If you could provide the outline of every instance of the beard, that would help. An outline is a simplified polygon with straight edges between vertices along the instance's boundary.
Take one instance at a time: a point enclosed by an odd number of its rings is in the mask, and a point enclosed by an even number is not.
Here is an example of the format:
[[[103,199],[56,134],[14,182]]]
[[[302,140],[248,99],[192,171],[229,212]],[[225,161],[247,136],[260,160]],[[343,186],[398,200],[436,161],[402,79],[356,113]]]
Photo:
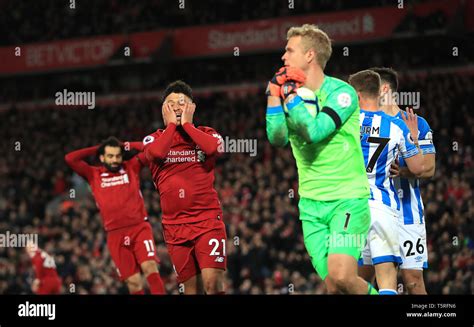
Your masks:
[[[104,163],[104,165],[108,171],[115,173],[118,172],[121,168],[122,166],[123,165],[119,164],[115,166],[109,165],[111,164]]]

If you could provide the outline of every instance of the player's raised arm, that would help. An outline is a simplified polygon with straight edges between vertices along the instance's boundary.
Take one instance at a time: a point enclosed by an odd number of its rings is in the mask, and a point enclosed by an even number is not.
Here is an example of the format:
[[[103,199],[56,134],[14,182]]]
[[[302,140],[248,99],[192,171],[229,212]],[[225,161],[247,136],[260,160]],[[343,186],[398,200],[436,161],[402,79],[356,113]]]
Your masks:
[[[410,172],[418,179],[420,175],[421,176],[424,171],[424,160],[423,156],[419,151],[416,155],[406,158],[404,158]]]
[[[78,174],[89,180],[91,173],[91,166],[84,161],[85,158],[92,156],[96,154],[99,147],[98,145],[74,151],[71,152],[65,155],[65,160],[68,165]]]
[[[222,143],[222,139],[219,134],[211,129],[209,129],[211,133],[209,134],[195,127],[192,123],[192,121],[196,105],[192,103],[187,103],[183,110],[181,117],[181,123],[184,130],[206,155],[210,156],[218,154],[223,148],[224,147],[220,146]]]
[[[144,167],[149,165],[149,161],[144,152],[144,145],[142,141],[136,142],[138,141],[132,142],[128,142],[128,141],[123,143],[124,150],[127,151],[135,150],[140,151],[136,154],[135,154],[131,160],[137,160],[139,164],[137,167],[138,169],[139,170]]]
[[[133,149],[139,151],[143,151],[144,147],[143,142],[138,141],[130,142],[128,141],[123,143],[125,152],[126,151],[129,151]]]
[[[419,144],[425,159],[424,163],[425,165],[425,170],[421,177],[422,178],[430,178],[434,176],[436,167],[436,152],[433,140],[433,132],[430,127],[428,122],[424,119],[418,116],[419,120],[418,124],[420,133],[419,134]]]
[[[405,167],[401,167],[399,175],[404,178],[417,178],[428,179],[434,176],[435,170],[435,155],[436,151],[433,142],[433,134],[431,129],[427,122],[423,118],[419,117],[418,118],[419,139],[418,142],[419,146],[423,154],[425,168],[422,174],[416,176],[411,173],[409,169]]]
[[[430,178],[434,176],[435,170],[435,165],[436,167],[435,160],[435,154],[425,154],[423,151],[424,155],[424,161],[425,171],[418,177],[421,178]]]
[[[419,151],[418,136],[418,130],[417,117],[412,110],[407,113],[405,117],[402,113],[402,117],[404,124],[401,124],[403,132],[403,138],[400,147],[401,155],[404,159],[410,172],[414,174],[418,178],[425,170],[423,154]]]
[[[152,136],[148,136],[144,138],[143,143],[144,147],[144,151],[146,158],[150,161],[159,161],[165,159],[170,149],[174,134],[176,130],[177,122],[177,118],[175,113],[168,103],[164,103],[162,107],[162,111],[164,122],[166,127],[162,134],[156,139]]]
[[[342,126],[359,107],[357,95],[354,89],[349,85],[344,85],[330,93],[327,99],[326,105],[322,108],[320,113],[314,119],[310,114],[307,109],[302,98],[296,94],[289,95],[285,101],[291,119],[295,122],[298,127],[298,132],[303,139],[309,143],[317,143],[325,139]]]

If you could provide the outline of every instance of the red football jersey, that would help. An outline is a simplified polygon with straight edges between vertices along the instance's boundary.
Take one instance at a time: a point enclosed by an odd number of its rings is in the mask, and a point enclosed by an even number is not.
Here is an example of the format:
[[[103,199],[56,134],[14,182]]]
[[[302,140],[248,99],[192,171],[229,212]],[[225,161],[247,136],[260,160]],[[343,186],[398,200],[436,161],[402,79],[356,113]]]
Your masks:
[[[138,224],[147,219],[147,213],[144,205],[144,201],[140,189],[140,182],[139,173],[144,164],[148,164],[143,152],[129,160],[123,162],[122,167],[118,172],[112,172],[108,170],[103,166],[92,166],[81,160],[86,156],[94,154],[98,147],[92,147],[72,152],[66,156],[67,163],[80,175],[87,179],[90,185],[98,208],[101,214],[105,230],[109,231]]]
[[[36,278],[42,280],[42,279],[51,277],[55,278],[59,278],[56,268],[55,262],[53,257],[48,254],[44,251],[38,249],[35,254],[32,258],[32,262],[35,273]]]
[[[196,222],[223,216],[217,192],[214,188],[214,170],[218,151],[208,156],[188,134],[183,127],[179,126],[174,131],[170,140],[169,150],[161,160],[151,160],[148,156],[150,168],[155,186],[159,192],[162,214],[162,224],[178,224]],[[205,142],[210,140],[220,144],[222,138],[215,130],[209,127],[200,126],[196,128],[189,123],[188,129],[194,130],[196,139],[203,138]],[[159,130],[144,138],[145,154],[147,148],[155,142],[161,142],[164,130]]]

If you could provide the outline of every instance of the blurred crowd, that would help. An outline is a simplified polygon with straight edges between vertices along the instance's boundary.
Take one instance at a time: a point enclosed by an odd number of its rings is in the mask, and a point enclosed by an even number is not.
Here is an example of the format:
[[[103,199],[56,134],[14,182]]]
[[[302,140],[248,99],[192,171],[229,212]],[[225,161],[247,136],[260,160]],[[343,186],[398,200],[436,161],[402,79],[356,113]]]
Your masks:
[[[261,83],[262,86],[283,64],[281,58],[283,50],[279,52],[258,54],[241,52],[239,56],[202,58],[193,60],[159,61],[150,63],[114,66],[104,66],[97,70],[52,72],[45,74],[17,76],[13,78],[10,76],[0,77],[0,103],[21,101],[54,100],[55,93],[64,89],[71,91],[94,91],[96,96],[107,95],[111,93],[132,93],[161,90],[172,80],[181,79],[200,87],[208,87],[247,83]],[[372,66],[389,66],[401,71],[427,70],[433,67],[444,68],[464,67],[469,64],[474,55],[474,46],[465,38],[460,37],[454,41],[449,36],[434,35],[430,36],[422,36],[406,39],[394,39],[389,42],[385,41],[372,42],[368,47],[366,43],[358,44],[336,45],[326,70],[327,74],[335,76],[347,76],[358,70],[367,68],[367,62]],[[453,44],[459,49],[457,55],[453,55]]]
[[[386,0],[362,0],[349,2],[341,0],[322,0],[318,1],[304,0],[287,1],[219,0],[204,1],[194,0],[147,0],[143,1],[123,0],[103,0],[97,1],[91,0],[57,1],[53,0],[31,1],[24,1],[2,0],[0,4],[0,23],[6,33],[2,33],[0,40],[0,45],[21,44],[25,43],[105,34],[126,33],[187,26],[223,23],[315,13],[381,6],[394,5],[394,1]],[[409,3],[427,2],[425,0],[413,0]],[[73,2],[75,8],[70,8]]]
[[[119,282],[107,248],[99,214],[86,183],[66,166],[63,157],[69,151],[96,144],[112,134],[123,140],[139,140],[162,126],[160,103],[153,101],[131,101],[125,104],[92,109],[71,109],[19,110],[14,107],[0,114],[0,150],[4,155],[0,157],[0,232],[39,233],[40,245],[55,257],[59,273],[63,279],[64,293],[89,294],[106,294],[128,293],[123,284]],[[224,136],[234,139],[257,139],[257,156],[251,156],[247,153],[227,153],[217,161],[215,185],[222,203],[228,234],[228,269],[226,275],[227,292],[233,294],[287,294],[324,293],[324,286],[312,267],[304,246],[297,208],[297,172],[290,148],[277,149],[270,145],[265,136],[265,99],[262,88],[259,93],[236,95],[217,93],[198,97],[194,124],[212,126]],[[474,75],[448,74],[414,74],[400,79],[401,90],[421,92],[421,107],[419,114],[426,118],[434,131],[434,140],[437,151],[436,176],[422,184],[422,194],[425,203],[430,267],[425,274],[428,293],[440,294],[474,294],[474,205],[472,193],[474,183],[472,146],[470,142],[474,137],[474,117],[468,101],[474,92]],[[26,252],[17,248],[0,248],[0,294],[30,293],[33,275]],[[168,293],[177,295],[178,289],[161,231],[159,198],[147,169],[142,172],[142,189],[162,264],[160,268]]]
[[[93,70],[50,72],[44,74],[0,77],[0,103],[8,108],[0,113],[0,233],[39,233],[40,247],[54,256],[65,294],[127,294],[127,288],[119,280],[105,242],[106,238],[99,214],[87,183],[66,165],[63,158],[67,152],[96,144],[112,134],[125,141],[138,141],[162,126],[161,105],[157,100],[131,99],[124,103],[105,106],[99,105],[94,109],[59,107],[37,110],[18,109],[17,102],[53,100],[57,91],[95,91],[97,96],[162,90],[167,83],[180,78],[198,88],[250,83],[262,88],[256,93],[255,88],[239,94],[212,91],[198,96],[195,124],[214,127],[224,138],[257,140],[257,156],[246,153],[228,153],[217,160],[215,185],[221,201],[228,233],[226,287],[229,294],[320,294],[325,292],[324,286],[312,267],[304,246],[298,214],[297,170],[290,148],[273,148],[266,139],[264,82],[282,65],[280,53],[242,53],[238,56],[203,58],[177,61],[155,57],[152,62],[105,66]],[[424,273],[428,292],[436,294],[474,294],[474,247],[473,158],[471,141],[474,137],[474,117],[468,106],[474,90],[474,75],[467,72],[455,72],[457,67],[467,67],[472,60],[474,47],[440,11],[425,17],[406,16],[391,40],[379,40],[369,43],[336,44],[326,70],[327,74],[345,79],[350,74],[370,66],[389,66],[401,71],[400,91],[421,92],[421,114],[432,127],[437,151],[436,176],[422,183],[422,193],[425,204],[430,268]],[[127,33],[197,25],[232,22],[390,5],[395,5],[391,0],[361,0],[357,1],[329,0],[294,0],[294,9],[289,7],[290,1],[216,0],[209,1],[183,0],[25,1],[0,0],[1,46],[105,34]],[[0,294],[29,294],[34,276],[30,261],[23,248],[0,247]],[[178,294],[176,279],[163,239],[160,217],[159,196],[153,185],[149,170],[142,170],[142,191],[152,226],[161,263],[160,271],[169,294]],[[410,5],[427,0],[410,1]],[[451,72],[439,72],[448,67]]]

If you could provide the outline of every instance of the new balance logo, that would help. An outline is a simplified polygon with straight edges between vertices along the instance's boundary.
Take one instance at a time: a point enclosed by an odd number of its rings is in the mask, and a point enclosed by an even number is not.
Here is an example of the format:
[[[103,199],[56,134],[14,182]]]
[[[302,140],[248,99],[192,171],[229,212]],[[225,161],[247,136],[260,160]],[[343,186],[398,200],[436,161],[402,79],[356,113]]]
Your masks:
[[[219,262],[220,263],[224,262],[224,257],[218,256],[217,256],[215,260],[215,262]]]

